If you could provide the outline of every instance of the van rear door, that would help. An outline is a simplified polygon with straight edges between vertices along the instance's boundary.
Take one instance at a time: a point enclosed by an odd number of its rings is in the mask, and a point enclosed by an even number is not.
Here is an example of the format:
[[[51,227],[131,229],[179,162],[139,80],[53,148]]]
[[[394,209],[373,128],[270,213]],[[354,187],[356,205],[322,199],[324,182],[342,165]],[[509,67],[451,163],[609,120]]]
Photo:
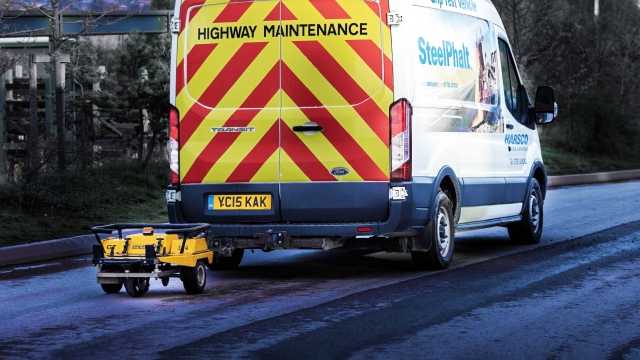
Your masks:
[[[390,169],[388,108],[393,100],[393,85],[390,29],[386,24],[387,0],[376,1],[364,0],[281,0],[280,5],[281,25],[270,30],[278,33],[281,39],[282,58],[281,83],[282,92],[280,170],[281,214],[284,222],[337,222],[380,221],[386,219],[388,210]]]
[[[179,36],[176,83],[176,104],[180,114],[180,175],[183,186],[183,196],[191,196],[183,201],[192,205],[185,208],[187,218],[213,222],[237,221],[246,222],[276,222],[280,220],[279,201],[279,143],[281,98],[280,93],[280,40],[278,36],[264,36],[263,25],[273,22],[279,23],[279,0],[243,1],[217,1],[185,0],[181,7],[181,31]]]
[[[181,8],[181,30],[178,42],[176,86],[176,105],[180,114],[180,173],[184,203],[201,205],[185,207],[188,218],[212,222],[333,222],[378,221],[387,218],[389,178],[389,131],[388,108],[393,99],[390,32],[386,24],[387,0],[293,0],[219,1],[185,0]],[[253,195],[268,195],[270,201]]]

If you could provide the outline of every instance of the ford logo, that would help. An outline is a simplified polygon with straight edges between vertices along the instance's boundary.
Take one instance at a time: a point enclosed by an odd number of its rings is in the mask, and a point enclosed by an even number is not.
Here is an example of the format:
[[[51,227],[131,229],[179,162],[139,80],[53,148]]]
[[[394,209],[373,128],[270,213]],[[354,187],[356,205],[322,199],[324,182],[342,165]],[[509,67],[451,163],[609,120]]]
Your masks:
[[[349,169],[342,167],[337,167],[331,170],[331,174],[334,176],[345,176],[349,174],[350,173]]]

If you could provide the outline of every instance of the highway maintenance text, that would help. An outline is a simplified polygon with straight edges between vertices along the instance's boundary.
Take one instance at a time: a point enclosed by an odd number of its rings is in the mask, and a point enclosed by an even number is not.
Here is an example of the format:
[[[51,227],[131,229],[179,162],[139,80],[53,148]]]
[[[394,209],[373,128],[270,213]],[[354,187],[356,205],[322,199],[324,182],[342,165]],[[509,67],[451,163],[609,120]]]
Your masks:
[[[288,37],[309,37],[332,36],[368,36],[368,23],[344,22],[346,23],[337,23],[315,24],[310,23],[277,25],[264,25],[258,33],[258,26],[254,25],[214,27],[205,27],[197,29],[197,41],[208,40],[241,39],[253,39],[260,36],[265,38]]]

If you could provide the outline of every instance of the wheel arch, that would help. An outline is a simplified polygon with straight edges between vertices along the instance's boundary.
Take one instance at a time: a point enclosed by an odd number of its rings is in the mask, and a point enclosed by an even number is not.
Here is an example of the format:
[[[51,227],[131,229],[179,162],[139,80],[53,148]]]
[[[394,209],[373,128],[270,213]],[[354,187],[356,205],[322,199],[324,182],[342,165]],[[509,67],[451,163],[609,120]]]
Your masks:
[[[441,188],[449,197],[454,207],[454,220],[456,224],[460,217],[462,198],[461,184],[459,179],[452,168],[445,166],[439,172],[434,181],[434,190],[432,194],[432,198],[430,200],[430,204],[434,204],[438,192],[437,190]]]
[[[529,191],[531,184],[532,179],[536,179],[540,186],[542,193],[542,199],[545,200],[546,199],[548,178],[544,164],[539,161],[535,161],[530,171],[526,186],[521,212],[520,214],[524,214],[527,204]]]
[[[546,199],[547,191],[548,178],[547,174],[546,169],[543,163],[539,161],[535,161],[530,171],[529,177],[527,183],[527,190],[530,185],[531,179],[536,179],[540,185],[543,195],[543,199]]]

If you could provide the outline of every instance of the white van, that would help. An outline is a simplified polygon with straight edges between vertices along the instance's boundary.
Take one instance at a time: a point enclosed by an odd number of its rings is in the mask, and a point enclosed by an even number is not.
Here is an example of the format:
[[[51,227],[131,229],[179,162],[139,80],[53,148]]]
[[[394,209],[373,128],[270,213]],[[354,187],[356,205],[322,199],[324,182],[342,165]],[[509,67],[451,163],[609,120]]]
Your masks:
[[[445,268],[453,261],[455,231],[506,225],[514,242],[538,243],[542,235],[546,178],[536,126],[552,122],[558,114],[552,88],[539,87],[532,108],[513,57],[504,27],[494,6],[486,0],[185,0],[177,2],[173,30],[170,134],[171,184],[167,193],[170,222],[206,222],[212,224],[210,244],[217,250],[216,268],[237,267],[245,249],[325,249],[355,245],[411,252],[418,267]]]

